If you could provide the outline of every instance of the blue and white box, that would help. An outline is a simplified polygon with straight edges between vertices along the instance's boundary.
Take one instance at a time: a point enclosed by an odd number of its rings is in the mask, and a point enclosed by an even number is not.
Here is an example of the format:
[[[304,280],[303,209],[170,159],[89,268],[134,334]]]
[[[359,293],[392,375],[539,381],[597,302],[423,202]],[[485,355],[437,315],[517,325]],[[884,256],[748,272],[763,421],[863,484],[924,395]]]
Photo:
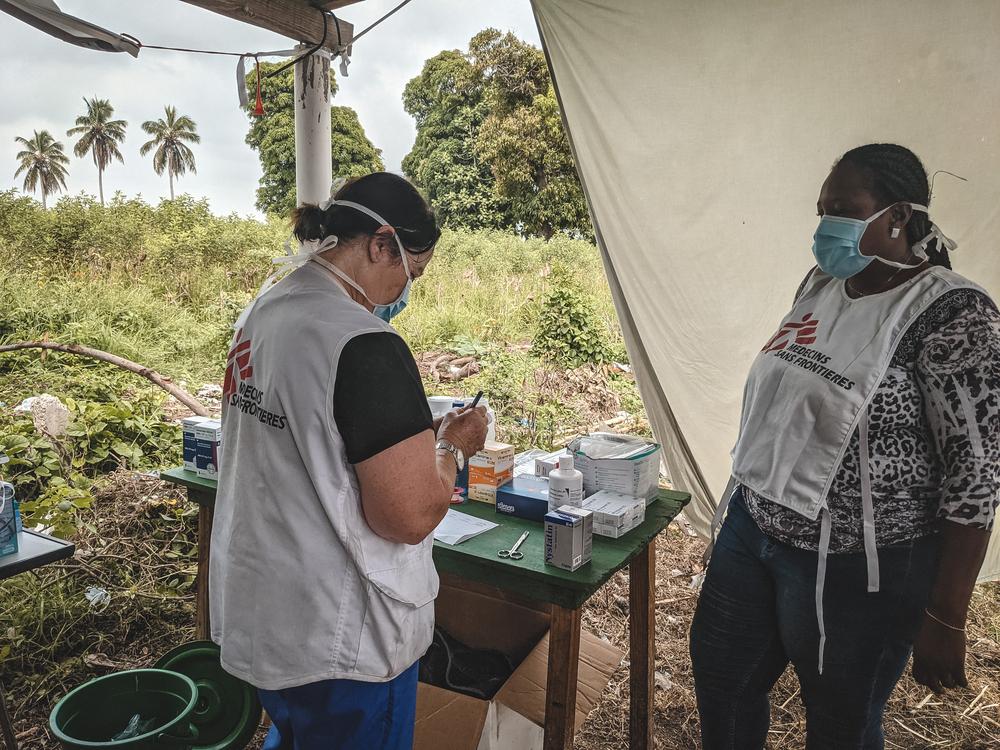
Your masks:
[[[218,479],[218,473],[221,457],[222,427],[221,422],[217,420],[208,420],[196,426],[195,430],[196,444],[196,471],[199,477],[214,480]]]
[[[544,519],[544,563],[572,572],[589,563],[592,557],[593,515],[591,511],[564,504],[554,511],[547,513]]]
[[[18,517],[15,501],[14,487],[4,481],[0,485],[0,556],[17,553],[18,549],[17,523]]]
[[[497,489],[497,496],[495,509],[498,514],[514,516],[539,523],[543,522],[548,511],[548,480],[530,475],[521,475],[513,477],[512,482]]]
[[[183,443],[183,463],[184,469],[194,472],[197,471],[197,464],[196,460],[197,448],[196,427],[204,422],[211,421],[210,417],[198,416],[193,416],[182,419],[181,423],[182,427]]]

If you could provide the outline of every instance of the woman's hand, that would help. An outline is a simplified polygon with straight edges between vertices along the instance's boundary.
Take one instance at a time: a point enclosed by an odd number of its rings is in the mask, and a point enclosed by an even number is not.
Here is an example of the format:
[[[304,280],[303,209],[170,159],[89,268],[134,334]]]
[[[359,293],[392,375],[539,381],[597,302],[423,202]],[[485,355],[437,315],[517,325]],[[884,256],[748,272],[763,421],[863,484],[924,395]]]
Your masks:
[[[488,416],[485,407],[479,407],[472,409],[468,408],[450,412],[443,418],[437,433],[438,438],[449,441],[463,452],[467,460],[481,450],[484,446],[488,428]]]
[[[964,631],[949,628],[925,614],[921,627],[914,641],[912,674],[915,681],[939,694],[945,690],[957,687],[968,687],[965,671],[966,635]]]

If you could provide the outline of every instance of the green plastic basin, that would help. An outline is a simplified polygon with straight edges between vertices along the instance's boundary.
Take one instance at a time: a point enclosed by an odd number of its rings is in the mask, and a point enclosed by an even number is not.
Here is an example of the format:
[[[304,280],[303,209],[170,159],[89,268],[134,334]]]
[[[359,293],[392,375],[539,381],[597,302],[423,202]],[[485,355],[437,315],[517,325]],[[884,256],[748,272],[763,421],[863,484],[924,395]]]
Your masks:
[[[97,748],[127,748],[131,750],[185,750],[196,742],[197,731],[188,719],[198,703],[198,689],[191,679],[179,673],[160,669],[137,669],[112,674],[92,680],[75,689],[58,702],[50,716],[50,728],[63,747],[76,749]],[[110,738],[123,731],[137,713],[144,720],[157,719],[151,729],[137,737],[115,741]]]

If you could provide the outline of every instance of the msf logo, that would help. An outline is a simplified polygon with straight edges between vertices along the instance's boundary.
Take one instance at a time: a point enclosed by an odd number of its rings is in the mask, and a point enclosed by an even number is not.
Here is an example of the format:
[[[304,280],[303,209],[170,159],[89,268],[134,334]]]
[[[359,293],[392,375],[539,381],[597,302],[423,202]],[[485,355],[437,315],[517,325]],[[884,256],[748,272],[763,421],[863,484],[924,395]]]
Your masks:
[[[251,339],[242,340],[243,334],[243,328],[236,335],[233,346],[227,357],[227,364],[223,389],[223,397],[224,401],[236,393],[238,381],[252,377],[253,368],[250,362]]]
[[[772,339],[762,349],[763,354],[785,349],[792,341],[799,345],[809,345],[814,343],[816,339],[815,335],[820,322],[812,317],[812,313],[808,313],[798,322],[787,322]]]

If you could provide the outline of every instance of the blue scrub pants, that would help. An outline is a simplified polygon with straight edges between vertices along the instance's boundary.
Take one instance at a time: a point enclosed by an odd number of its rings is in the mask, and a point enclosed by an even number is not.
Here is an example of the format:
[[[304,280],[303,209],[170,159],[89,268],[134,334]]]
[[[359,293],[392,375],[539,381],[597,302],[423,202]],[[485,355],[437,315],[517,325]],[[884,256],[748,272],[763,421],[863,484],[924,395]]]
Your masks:
[[[262,750],[410,750],[413,742],[418,671],[419,663],[415,664],[389,683],[373,683],[344,680],[329,680],[277,691],[259,690],[260,699],[273,723]]]

